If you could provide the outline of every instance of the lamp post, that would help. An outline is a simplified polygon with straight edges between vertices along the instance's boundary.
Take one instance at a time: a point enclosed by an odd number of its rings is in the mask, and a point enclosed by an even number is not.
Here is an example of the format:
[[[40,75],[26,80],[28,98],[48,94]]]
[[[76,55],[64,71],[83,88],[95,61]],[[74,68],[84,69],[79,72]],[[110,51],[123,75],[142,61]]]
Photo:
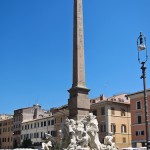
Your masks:
[[[137,39],[137,43],[138,55],[138,59],[139,63],[143,66],[141,66],[142,74],[141,79],[143,79],[144,95],[144,100],[145,116],[145,122],[146,138],[146,142],[147,150],[150,150],[150,139],[149,126],[148,122],[149,124],[148,115],[148,103],[147,99],[146,84],[146,65],[145,67],[146,62],[148,59],[147,49],[146,44],[146,38],[142,33],[141,31],[140,34],[138,38]]]

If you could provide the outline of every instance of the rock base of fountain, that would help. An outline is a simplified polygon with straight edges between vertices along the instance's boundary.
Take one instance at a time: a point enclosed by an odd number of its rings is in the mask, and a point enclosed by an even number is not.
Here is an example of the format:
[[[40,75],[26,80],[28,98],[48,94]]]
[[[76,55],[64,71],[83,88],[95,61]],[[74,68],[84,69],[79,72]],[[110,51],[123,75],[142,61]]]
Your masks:
[[[80,120],[74,121],[76,120],[70,119],[66,119],[63,125],[63,127],[60,133],[61,133],[61,142],[56,144],[56,141],[54,141],[51,135],[47,134],[46,133],[46,137],[50,140],[49,141],[46,146],[46,143],[43,143],[42,146],[44,150],[118,150],[118,148],[116,147],[114,142],[112,142],[113,138],[113,136],[111,135],[106,136],[104,140],[104,144],[100,143],[98,133],[99,129],[98,128],[98,123],[96,117],[92,113],[88,113],[90,114],[86,116]]]

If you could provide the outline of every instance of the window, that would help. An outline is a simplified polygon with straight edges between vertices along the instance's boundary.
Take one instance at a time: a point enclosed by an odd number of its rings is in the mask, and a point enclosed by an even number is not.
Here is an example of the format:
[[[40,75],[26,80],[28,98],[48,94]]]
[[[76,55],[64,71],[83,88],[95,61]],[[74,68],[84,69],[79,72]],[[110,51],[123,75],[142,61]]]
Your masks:
[[[121,131],[122,133],[126,133],[126,125],[122,124],[121,127]]]
[[[97,116],[97,110],[93,110],[93,115]]]
[[[136,108],[139,109],[141,109],[141,102],[139,100],[136,104]]]
[[[138,131],[136,131],[136,136],[138,136]]]
[[[101,115],[105,115],[105,107],[102,107],[101,110]]]
[[[37,138],[39,138],[39,133],[37,133]]]
[[[39,138],[39,133],[37,132],[38,133],[34,133],[34,138]]]
[[[102,132],[106,132],[106,125],[105,124],[101,124],[100,127],[100,131]]]
[[[95,103],[95,100],[92,100],[92,103]]]
[[[41,122],[41,127],[43,127],[43,122]]]
[[[54,137],[58,136],[57,135],[57,131],[51,131],[51,135]]]
[[[126,143],[126,139],[127,138],[123,137],[123,143]]]
[[[121,116],[126,116],[125,111],[124,109],[121,109]]]
[[[41,138],[43,138],[43,132],[41,132]]]
[[[115,144],[116,140],[115,137],[113,137],[113,141]]]
[[[50,126],[50,120],[48,120],[48,126]]]
[[[114,107],[111,107],[111,115],[115,115],[115,111]]]
[[[44,132],[43,134],[43,138],[45,139],[46,138],[46,134]]]
[[[137,119],[138,124],[141,124],[142,122],[142,118],[140,114],[139,116],[138,114]]]
[[[54,120],[51,120],[51,125],[54,125]]]
[[[36,128],[36,123],[34,123],[34,128]]]
[[[34,133],[34,138],[36,138],[36,133]]]
[[[115,133],[116,131],[116,126],[113,122],[111,125],[111,132]]]
[[[31,130],[32,128],[32,123],[31,125]]]
[[[144,131],[136,131],[136,136],[144,135]]]
[[[141,135],[144,135],[144,131],[141,131]]]
[[[44,126],[46,126],[46,121],[44,121]]]

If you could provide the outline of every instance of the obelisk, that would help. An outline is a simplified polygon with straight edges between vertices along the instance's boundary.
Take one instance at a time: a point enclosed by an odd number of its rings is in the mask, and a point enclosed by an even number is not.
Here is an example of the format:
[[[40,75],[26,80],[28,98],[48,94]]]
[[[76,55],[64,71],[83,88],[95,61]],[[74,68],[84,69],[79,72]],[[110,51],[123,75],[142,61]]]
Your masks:
[[[73,44],[73,83],[71,89],[67,91],[69,91],[70,95],[68,102],[69,112],[69,118],[71,118],[77,120],[85,116],[86,115],[88,115],[90,108],[90,100],[88,99],[88,95],[89,89],[86,88],[85,81],[85,75],[84,56],[84,43],[83,24],[83,19],[82,4],[82,0],[74,0],[74,17]]]

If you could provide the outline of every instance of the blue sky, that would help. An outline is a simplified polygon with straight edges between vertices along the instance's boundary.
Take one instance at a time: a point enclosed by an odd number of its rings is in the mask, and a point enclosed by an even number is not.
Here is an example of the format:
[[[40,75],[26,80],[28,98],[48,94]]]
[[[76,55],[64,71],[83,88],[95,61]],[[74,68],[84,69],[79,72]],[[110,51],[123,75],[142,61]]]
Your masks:
[[[47,109],[54,107],[60,106],[67,103],[69,96],[68,89],[71,88],[72,82],[72,59],[73,37],[73,0],[10,0],[0,0],[0,113],[13,113],[13,110],[25,107],[31,106],[36,103],[41,104],[43,108]],[[83,0],[84,20],[85,56],[86,80],[86,86],[90,89],[89,98],[98,97],[101,93],[108,97],[120,93],[132,93],[143,89],[142,81],[140,78],[141,74],[140,65],[137,59],[137,53],[136,40],[141,30],[146,35],[149,56],[150,44],[150,21],[149,17],[150,13],[150,1],[148,0],[143,1],[139,0]],[[150,88],[150,60],[147,61],[147,87]]]

